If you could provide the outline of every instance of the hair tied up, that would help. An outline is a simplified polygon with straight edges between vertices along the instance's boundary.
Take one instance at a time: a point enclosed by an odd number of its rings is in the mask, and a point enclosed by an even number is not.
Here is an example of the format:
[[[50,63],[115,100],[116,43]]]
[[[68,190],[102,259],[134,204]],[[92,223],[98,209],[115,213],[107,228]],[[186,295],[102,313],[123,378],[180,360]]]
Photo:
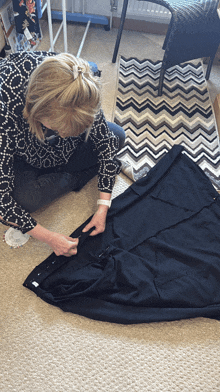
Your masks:
[[[74,79],[75,80],[78,78],[79,74],[83,74],[83,72],[82,67],[81,67],[77,65],[73,65],[72,69],[73,73]]]

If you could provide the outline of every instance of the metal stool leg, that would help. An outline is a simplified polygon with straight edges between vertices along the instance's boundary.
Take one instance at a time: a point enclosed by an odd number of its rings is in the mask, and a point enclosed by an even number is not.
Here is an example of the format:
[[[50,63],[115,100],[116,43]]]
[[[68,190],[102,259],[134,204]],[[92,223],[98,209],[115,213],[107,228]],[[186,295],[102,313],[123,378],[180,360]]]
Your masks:
[[[115,63],[116,61],[117,56],[120,43],[122,33],[125,19],[127,10],[128,2],[128,0],[124,0],[123,5],[123,7],[121,17],[120,26],[118,32],[117,38],[114,50],[112,61],[112,63]]]

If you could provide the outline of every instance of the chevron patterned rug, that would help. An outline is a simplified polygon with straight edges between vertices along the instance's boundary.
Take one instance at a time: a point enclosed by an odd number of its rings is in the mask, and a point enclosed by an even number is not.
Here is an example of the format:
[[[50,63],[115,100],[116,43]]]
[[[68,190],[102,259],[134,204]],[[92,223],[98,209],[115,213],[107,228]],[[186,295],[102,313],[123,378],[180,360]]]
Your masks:
[[[118,156],[122,163],[122,172],[135,181],[145,175],[170,149],[175,143],[183,146],[187,155],[200,166],[210,179],[217,190],[220,190],[220,150],[218,133],[202,65],[200,61],[194,61],[173,67],[166,71],[162,96],[158,98],[158,86],[161,62],[153,62],[149,60],[140,61],[134,58],[127,59],[122,57],[120,61],[118,84],[118,90],[116,100],[114,121],[125,129],[126,135],[125,145]]]

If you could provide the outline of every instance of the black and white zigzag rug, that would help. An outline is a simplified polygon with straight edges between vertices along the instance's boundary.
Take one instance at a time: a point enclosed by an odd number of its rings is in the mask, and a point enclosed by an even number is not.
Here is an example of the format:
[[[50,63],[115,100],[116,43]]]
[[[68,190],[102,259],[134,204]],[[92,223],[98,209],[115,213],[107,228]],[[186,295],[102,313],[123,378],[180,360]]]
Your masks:
[[[146,174],[171,148],[175,143],[183,146],[187,155],[202,168],[209,177],[216,188],[220,191],[220,150],[218,133],[202,65],[200,61],[187,63],[173,67],[166,71],[162,96],[158,98],[158,86],[161,62],[153,62],[149,60],[140,61],[134,58],[126,59],[122,57],[120,61],[119,76],[114,121],[123,127],[126,132],[126,140],[125,145],[118,156],[123,163],[123,171],[134,180],[136,180]]]

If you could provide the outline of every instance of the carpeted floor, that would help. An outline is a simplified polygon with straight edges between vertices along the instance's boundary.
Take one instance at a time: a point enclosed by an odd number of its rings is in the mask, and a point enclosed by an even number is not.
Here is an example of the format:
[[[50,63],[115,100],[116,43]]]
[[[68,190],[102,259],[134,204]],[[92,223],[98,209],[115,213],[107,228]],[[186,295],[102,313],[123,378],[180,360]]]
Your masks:
[[[0,246],[0,301],[1,306],[0,357],[0,391],[5,392],[117,392],[190,392],[220,392],[220,325],[218,321],[203,318],[166,323],[157,323],[126,326],[93,321],[73,314],[65,313],[39,299],[35,294],[24,288],[22,284],[30,271],[52,252],[46,245],[30,239],[24,247],[16,250],[10,248],[2,242]],[[69,234],[95,211],[97,195],[96,178],[79,192],[66,195],[34,214],[35,218],[48,229]],[[102,70],[103,92],[103,107],[108,120],[113,119],[115,97],[117,88],[118,63],[113,65],[111,61],[117,30],[106,32],[101,28],[91,27],[81,57],[97,62]],[[119,53],[127,57],[148,58],[154,61],[161,60],[163,52],[161,48],[164,37],[124,31]],[[69,25],[68,30],[68,39],[69,51],[76,54],[85,26]],[[214,67],[208,85],[212,101],[219,91],[220,67]],[[114,193],[120,192],[131,182],[122,174],[118,179]],[[49,49],[47,25],[43,22],[44,39],[39,49]],[[56,50],[63,51],[62,37],[57,41]],[[3,235],[4,227],[0,225],[0,235]],[[54,32],[59,27],[55,25]]]

